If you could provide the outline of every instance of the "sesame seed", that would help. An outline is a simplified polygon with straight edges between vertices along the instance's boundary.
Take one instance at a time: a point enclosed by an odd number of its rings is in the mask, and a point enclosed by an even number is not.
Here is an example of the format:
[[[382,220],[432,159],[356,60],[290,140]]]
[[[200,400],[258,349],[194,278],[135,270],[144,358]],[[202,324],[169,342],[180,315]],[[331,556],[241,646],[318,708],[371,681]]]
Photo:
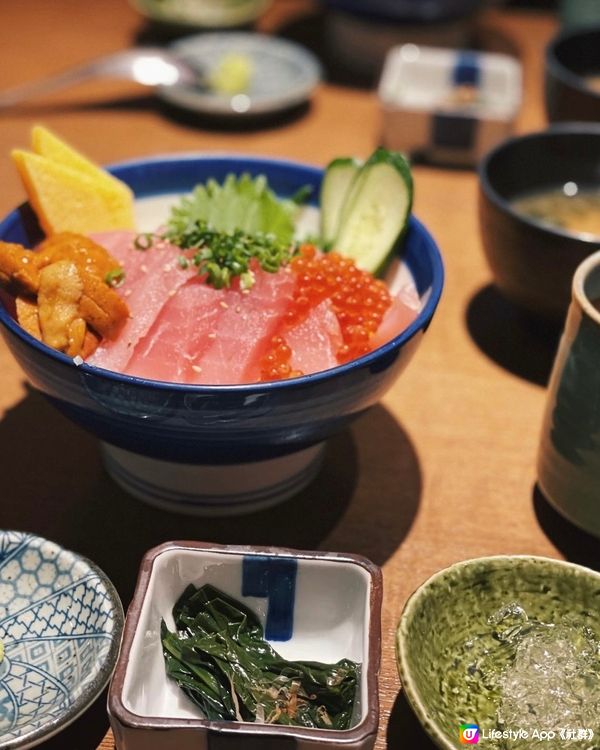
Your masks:
[[[242,294],[246,295],[250,294],[250,289],[243,289],[242,292]]]
[[[173,289],[169,291],[168,294],[169,297],[173,297],[177,292],[177,289]]]
[[[29,263],[29,259],[27,257],[23,257],[22,259],[22,263],[24,264],[28,264]]]
[[[229,305],[223,300],[221,300],[219,304],[224,309],[228,309],[229,307]]]
[[[132,293],[132,289],[126,289],[123,293],[123,294],[125,297],[129,297]]]
[[[173,271],[173,264],[169,263],[168,263],[163,266],[163,271],[166,272],[170,272],[172,269]]]
[[[241,311],[241,306],[239,305],[237,305],[235,309],[235,312],[239,314]]]
[[[140,268],[143,273],[147,273],[148,272],[148,268],[147,267],[144,263]]]
[[[210,332],[207,337],[210,339],[216,339],[217,335],[217,333],[215,332]]]
[[[192,371],[193,369],[196,373],[200,373],[202,372],[202,368],[200,366],[196,365],[192,365]]]

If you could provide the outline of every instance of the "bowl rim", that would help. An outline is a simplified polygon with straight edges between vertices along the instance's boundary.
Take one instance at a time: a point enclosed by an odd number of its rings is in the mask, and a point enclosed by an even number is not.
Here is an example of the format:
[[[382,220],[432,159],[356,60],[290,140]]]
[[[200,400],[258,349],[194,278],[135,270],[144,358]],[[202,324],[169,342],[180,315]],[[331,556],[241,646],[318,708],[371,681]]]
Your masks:
[[[81,562],[102,582],[107,592],[115,624],[110,639],[110,646],[105,658],[94,680],[82,691],[81,695],[58,716],[48,723],[23,736],[16,737],[3,743],[0,737],[0,750],[24,750],[35,746],[55,736],[85,713],[85,712],[98,697],[109,683],[117,662],[123,632],[125,615],[122,602],[116,588],[105,572],[92,560],[54,541],[28,531],[2,529],[0,533],[0,537],[9,534],[21,534],[28,547],[33,543],[35,548],[44,543],[49,543],[72,556],[76,561]]]
[[[151,549],[142,558],[133,599],[129,607],[125,624],[121,649],[108,695],[108,711],[110,719],[129,729],[164,730],[190,729],[205,730],[208,734],[237,735],[249,734],[258,737],[278,736],[330,743],[352,744],[376,735],[379,723],[379,704],[378,681],[381,658],[381,611],[383,595],[383,575],[381,569],[367,558],[356,554],[321,551],[309,551],[283,547],[244,545],[229,545],[196,541],[169,541]],[[326,564],[330,562],[345,563],[359,566],[368,573],[370,585],[368,619],[368,647],[369,669],[367,675],[367,710],[365,718],[349,730],[329,730],[301,727],[207,720],[198,718],[147,717],[136,714],[126,708],[123,698],[124,683],[134,638],[156,560],[163,554],[171,551],[184,551],[209,552],[240,556],[251,554],[273,557],[291,557],[297,560],[320,560]]]
[[[407,654],[409,650],[407,634],[408,623],[421,600],[431,585],[453,573],[477,565],[486,565],[490,563],[531,563],[541,565],[549,565],[579,573],[591,578],[596,578],[600,583],[600,572],[579,564],[568,561],[541,555],[521,554],[501,554],[499,555],[490,555],[458,561],[434,573],[416,588],[407,600],[396,628],[395,646],[397,667],[404,693],[421,726],[438,747],[444,750],[455,750],[455,746],[440,730],[435,720],[430,717],[414,681]]]
[[[504,151],[508,151],[515,145],[529,141],[545,140],[546,138],[563,137],[582,135],[600,138],[600,123],[584,122],[553,123],[545,129],[514,136],[506,139],[487,152],[480,162],[478,168],[478,175],[481,191],[485,196],[497,209],[506,214],[519,223],[550,237],[568,240],[575,243],[582,249],[600,247],[600,237],[586,236],[565,230],[557,226],[548,225],[537,221],[515,210],[509,201],[500,195],[490,178],[489,171],[491,163]]]
[[[575,271],[572,282],[572,299],[577,302],[588,317],[598,325],[600,325],[600,311],[594,305],[585,290],[585,284],[589,275],[600,266],[600,249],[590,255],[580,263]]]
[[[600,25],[593,25],[591,26],[577,26],[573,28],[568,28],[558,33],[548,44],[546,48],[546,58],[547,72],[551,72],[556,78],[576,89],[598,103],[600,103],[600,92],[596,91],[585,83],[583,77],[572,70],[563,63],[559,58],[557,53],[560,46],[563,42],[571,41],[583,36],[596,35],[600,41]]]
[[[461,0],[463,6],[450,9],[436,9],[435,13],[417,15],[392,13],[387,10],[391,4],[387,6],[385,10],[380,9],[374,12],[359,7],[355,0],[321,0],[322,4],[336,11],[358,18],[387,23],[394,22],[409,23],[415,26],[426,26],[431,23],[440,24],[463,21],[473,15],[478,9],[478,0]],[[461,4],[460,0],[455,5],[457,6]]]
[[[408,227],[417,231],[424,238],[432,268],[431,291],[423,307],[413,322],[394,338],[363,356],[332,368],[300,377],[274,381],[242,384],[214,385],[188,384],[142,378],[94,366],[86,363],[76,364],[74,359],[46,345],[27,333],[9,313],[4,304],[0,301],[0,324],[29,347],[60,364],[75,367],[88,376],[93,376],[119,384],[198,395],[236,394],[251,395],[318,383],[342,376],[362,367],[367,367],[400,348],[429,325],[440,300],[444,284],[444,267],[441,253],[435,240],[426,227],[415,217],[411,215]],[[321,182],[325,169],[308,163],[274,157],[227,152],[182,152],[130,159],[108,165],[107,169],[118,176],[122,169],[140,169],[159,164],[196,161],[229,161],[233,165],[241,161],[259,166],[295,169],[311,172],[316,181]],[[25,203],[14,209],[0,221],[0,238],[19,218],[19,208],[29,204]],[[147,194],[161,195],[166,193],[159,191]]]
[[[246,4],[250,7],[254,7],[253,12],[248,14],[245,20],[241,22],[237,19],[232,23],[230,19],[225,21],[222,26],[217,27],[213,24],[209,23],[181,19],[167,15],[166,17],[158,14],[149,9],[154,4],[152,0],[128,0],[129,4],[143,17],[155,23],[166,26],[194,30],[221,28],[226,29],[233,28],[237,28],[244,23],[248,23],[260,17],[268,8],[272,4],[273,0],[246,0]]]

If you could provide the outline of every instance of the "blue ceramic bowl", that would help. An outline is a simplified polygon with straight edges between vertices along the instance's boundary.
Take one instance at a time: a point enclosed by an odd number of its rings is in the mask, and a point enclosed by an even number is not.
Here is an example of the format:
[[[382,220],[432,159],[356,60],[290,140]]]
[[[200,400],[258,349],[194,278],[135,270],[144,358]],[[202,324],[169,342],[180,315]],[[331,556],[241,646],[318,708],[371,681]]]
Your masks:
[[[113,476],[133,494],[155,504],[220,513],[247,510],[291,495],[315,476],[319,451],[317,445],[344,427],[381,398],[410,360],[434,314],[443,287],[443,264],[435,242],[420,222],[412,218],[401,252],[424,304],[416,320],[396,338],[360,359],[320,373],[284,381],[233,386],[206,386],[177,384],[146,380],[75,363],[72,359],[36,341],[19,326],[6,307],[0,304],[0,327],[8,345],[34,386],[46,395],[59,410],[105,443],[108,467]],[[274,190],[282,196],[291,196],[300,186],[311,185],[316,201],[323,173],[321,169],[288,161],[249,157],[193,155],[155,158],[129,162],[113,167],[113,173],[130,185],[138,197],[189,191],[194,185],[211,177],[221,180],[229,173],[265,174]],[[12,212],[0,225],[0,239],[30,246],[41,238],[40,231],[27,205]]]
[[[4,657],[0,662],[0,749],[7,750],[30,748],[54,735],[77,718],[100,694],[110,679],[117,659],[123,625],[122,605],[114,587],[102,571],[89,561],[47,540],[22,532],[0,531],[0,639],[4,647]]]

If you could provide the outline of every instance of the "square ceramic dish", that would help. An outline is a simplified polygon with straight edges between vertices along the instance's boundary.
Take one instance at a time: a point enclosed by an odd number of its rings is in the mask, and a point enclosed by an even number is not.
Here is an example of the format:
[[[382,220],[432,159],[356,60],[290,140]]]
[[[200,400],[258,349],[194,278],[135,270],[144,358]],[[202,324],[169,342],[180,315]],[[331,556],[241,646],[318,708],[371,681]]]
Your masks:
[[[382,580],[380,569],[362,557],[321,552],[302,552],[277,548],[233,547],[191,542],[171,542],[149,551],[143,560],[133,601],[128,612],[121,652],[109,694],[109,714],[118,750],[269,750],[279,748],[306,750],[342,748],[367,750],[375,744],[379,713],[377,681],[381,646],[380,619]],[[328,662],[348,658],[361,664],[361,678],[351,729],[338,731],[245,722],[207,721],[196,707],[166,675],[160,639],[161,618],[173,629],[172,607],[188,584],[200,585],[212,584],[256,612],[265,628],[266,637],[284,658]]]
[[[520,106],[522,87],[520,62],[507,55],[454,50],[408,44],[391,49],[387,56],[378,88],[378,95],[383,114],[383,142],[385,146],[417,155],[439,163],[474,166],[489,149],[509,135]]]

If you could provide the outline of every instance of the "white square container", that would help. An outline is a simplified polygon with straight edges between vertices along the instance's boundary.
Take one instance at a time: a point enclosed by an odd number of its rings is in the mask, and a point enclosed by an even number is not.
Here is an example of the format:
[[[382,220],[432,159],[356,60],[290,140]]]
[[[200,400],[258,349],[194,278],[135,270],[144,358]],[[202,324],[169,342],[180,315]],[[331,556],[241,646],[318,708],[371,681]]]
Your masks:
[[[168,543],[150,551],[143,560],[135,595],[128,614],[120,657],[109,694],[109,712],[117,750],[274,750],[282,747],[291,750],[370,750],[375,742],[379,712],[377,682],[381,649],[380,615],[382,587],[381,571],[366,559],[357,556],[320,552],[303,552],[277,548],[236,547],[190,542]],[[242,722],[207,721],[198,709],[166,675],[160,637],[160,623],[163,618],[172,629],[172,607],[188,584],[199,586],[209,583],[254,610],[265,627],[266,636],[283,658],[327,662],[348,658],[361,664],[361,678],[355,706],[353,726],[347,730],[331,730]]]
[[[497,143],[510,135],[521,102],[522,88],[521,65],[517,60],[507,55],[419,46],[409,43],[393,48],[387,55],[378,89],[378,94],[383,114],[383,144],[389,148],[406,152],[438,163],[460,165],[475,165],[483,155]]]

